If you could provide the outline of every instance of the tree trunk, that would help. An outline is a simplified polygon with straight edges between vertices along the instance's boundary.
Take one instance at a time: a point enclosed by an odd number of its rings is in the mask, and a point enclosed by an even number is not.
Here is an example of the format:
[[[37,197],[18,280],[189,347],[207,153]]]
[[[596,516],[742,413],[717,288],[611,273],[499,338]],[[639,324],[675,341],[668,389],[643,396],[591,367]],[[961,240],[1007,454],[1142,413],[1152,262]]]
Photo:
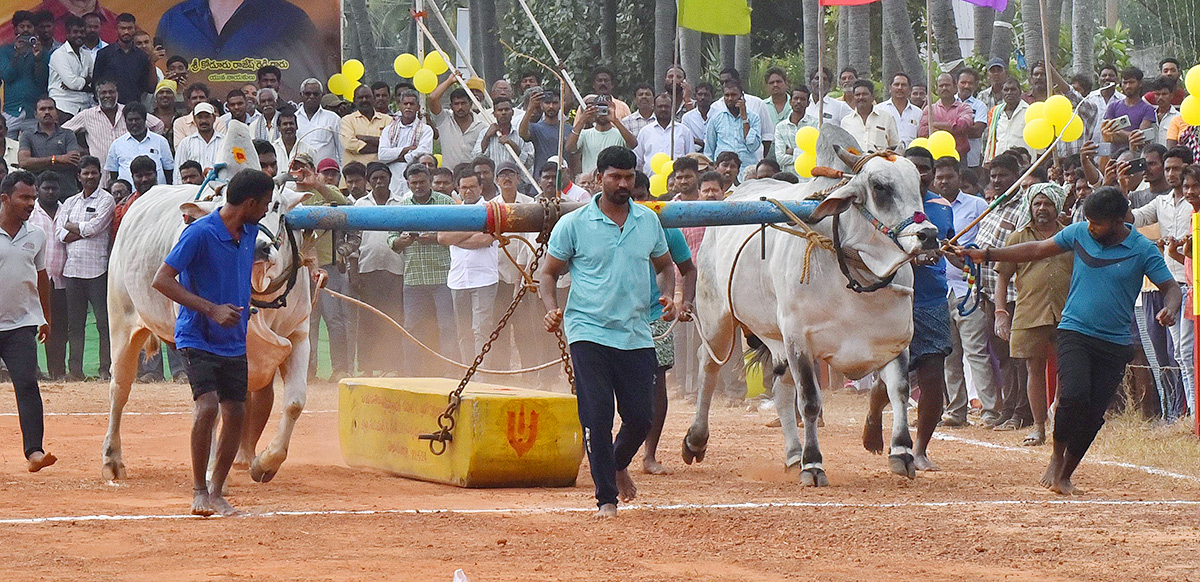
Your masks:
[[[922,79],[926,76],[923,62],[919,54],[916,41],[912,32],[912,21],[907,8],[907,0],[882,0],[884,30],[904,72],[916,79]]]
[[[1007,63],[1012,57],[1014,50],[1014,36],[1012,23],[1016,13],[1015,1],[1010,1],[1005,11],[997,15],[993,30],[991,50],[991,58],[1000,58]]]
[[[993,28],[996,16],[996,12],[990,8],[977,6],[973,9],[974,15],[974,34],[975,38],[973,51],[976,56],[982,58],[990,58],[992,44]]]
[[[617,6],[617,0],[600,0],[600,8],[601,19],[600,28],[601,50],[601,60],[607,65],[611,66],[620,57],[617,53],[617,28],[616,24]]]
[[[741,35],[734,37],[734,66],[745,83],[749,81],[747,76],[750,72],[751,52],[751,39],[750,35]]]
[[[1119,19],[1118,8],[1118,0],[1105,0],[1105,26],[1109,28],[1115,27]]]
[[[480,28],[483,52],[481,63],[483,69],[476,71],[483,75],[488,84],[500,79],[505,76],[504,59],[505,53],[502,46],[499,42],[500,32],[498,24],[495,0],[478,0],[481,11],[480,18]]]
[[[703,65],[702,37],[700,32],[683,28],[680,29],[681,54],[680,52],[681,64],[692,88],[702,81],[701,76]]]
[[[1059,14],[1059,23],[1070,23],[1072,20],[1074,0],[1061,0]]]
[[[958,32],[953,7],[950,0],[929,0],[932,12],[927,20],[933,29],[933,34],[939,61],[943,63],[951,62],[962,58]]]
[[[1043,24],[1047,33],[1047,41],[1049,54],[1045,56],[1047,61],[1057,68],[1059,64],[1059,56],[1058,43],[1061,20],[1061,12],[1063,0],[1044,0],[1045,4],[1045,21]]]
[[[378,68],[377,48],[367,11],[365,0],[346,0],[343,9],[347,25],[345,29],[347,53],[346,58],[356,58],[364,63],[368,78],[375,78],[382,72]]]
[[[871,52],[871,38],[870,34],[860,35],[870,30],[871,26],[871,14],[870,7],[866,5],[842,7],[847,13],[848,34],[846,40],[849,65],[856,69],[861,78],[871,78],[870,56]]]
[[[736,47],[736,37],[727,35],[720,36],[720,45],[721,67],[723,69],[732,67],[736,68],[736,61],[735,57]]]
[[[1043,50],[1042,23],[1040,16],[1040,8],[1038,0],[1021,0],[1020,10],[1023,28],[1024,52],[1027,65],[1032,68],[1035,63],[1045,60],[1045,55]]]
[[[894,75],[902,70],[902,66],[897,52],[894,48],[889,36],[885,32],[882,36],[881,73],[882,71],[881,81],[884,86],[884,90],[883,94],[887,96],[887,89]]]
[[[1095,53],[1094,49],[1095,41],[1098,0],[1073,0],[1072,27],[1072,50],[1073,56],[1072,67],[1074,72],[1092,76],[1095,69]]]
[[[849,15],[850,11],[846,5],[838,8],[836,58],[835,79],[840,75],[840,71],[850,65],[849,50],[849,38],[850,30]]]
[[[469,50],[470,54],[468,58],[478,74],[484,74],[482,70],[486,48],[485,44],[481,17],[483,11],[482,6],[484,0],[468,0],[470,44]]]
[[[674,61],[674,53],[676,25],[676,6],[674,0],[655,0],[654,57],[654,84],[656,91],[661,88],[660,84],[665,79],[667,71]]]
[[[818,54],[819,47],[818,38],[823,32],[823,22],[822,15],[823,9],[819,4],[819,0],[802,0],[802,13],[804,36],[803,42],[805,74],[806,80],[817,68],[819,59]]]

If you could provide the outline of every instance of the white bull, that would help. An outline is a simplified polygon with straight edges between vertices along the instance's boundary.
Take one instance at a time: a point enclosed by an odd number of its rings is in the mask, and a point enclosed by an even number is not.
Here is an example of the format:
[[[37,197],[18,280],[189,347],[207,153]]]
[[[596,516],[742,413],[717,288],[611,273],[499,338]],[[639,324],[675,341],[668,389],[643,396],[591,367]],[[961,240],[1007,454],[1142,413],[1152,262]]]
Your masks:
[[[851,276],[866,286],[893,277],[890,284],[869,293],[850,290],[835,253],[814,248],[803,280],[808,239],[771,229],[765,230],[765,260],[754,225],[707,229],[698,256],[697,318],[701,335],[708,345],[699,349],[702,383],[695,418],[682,444],[684,462],[703,461],[709,435],[708,416],[720,364],[715,359],[730,353],[737,324],[760,340],[771,357],[763,364],[778,371],[773,393],[785,440],[785,465],[790,470],[800,466],[803,485],[827,485],[817,438],[821,399],[815,376],[814,361],[824,361],[833,369],[856,379],[882,367],[883,386],[876,384],[864,433],[864,447],[878,454],[883,450],[881,409],[886,395],[894,410],[890,460],[892,471],[912,478],[915,472],[906,412],[908,399],[907,348],[913,334],[911,258],[921,250],[936,247],[937,229],[924,218],[919,173],[909,160],[891,155],[869,157],[858,154],[853,138],[839,128],[825,126],[818,142],[818,164],[847,172],[847,183],[827,176],[798,186],[772,180],[754,180],[738,188],[730,200],[748,200],[765,196],[783,200],[801,200],[823,190],[829,193],[811,215],[812,228],[832,240],[835,219]],[[796,419],[797,382],[803,408],[805,440],[800,442]]]
[[[308,336],[311,307],[308,269],[295,259],[300,255],[292,250],[296,240],[283,231],[283,215],[298,205],[303,196],[290,190],[276,191],[271,208],[260,224],[253,281],[253,300],[266,303],[287,291],[285,307],[259,309],[250,316],[247,338],[249,389],[247,420],[238,459],[241,463],[249,462],[252,479],[262,482],[270,481],[286,458],[293,428],[305,405],[310,347]],[[120,430],[123,410],[137,372],[139,351],[148,346],[157,351],[157,339],[172,345],[177,306],[151,287],[152,279],[185,228],[184,214],[195,220],[219,208],[220,201],[193,201],[199,187],[190,185],[173,186],[157,185],[132,204],[121,225],[109,260],[108,303],[112,361],[109,424],[103,447],[102,476],[106,479],[126,478]],[[285,387],[282,417],[277,435],[261,454],[255,457],[255,446],[267,423],[273,399],[273,381],[278,370]],[[297,283],[288,293],[286,283],[292,275]]]

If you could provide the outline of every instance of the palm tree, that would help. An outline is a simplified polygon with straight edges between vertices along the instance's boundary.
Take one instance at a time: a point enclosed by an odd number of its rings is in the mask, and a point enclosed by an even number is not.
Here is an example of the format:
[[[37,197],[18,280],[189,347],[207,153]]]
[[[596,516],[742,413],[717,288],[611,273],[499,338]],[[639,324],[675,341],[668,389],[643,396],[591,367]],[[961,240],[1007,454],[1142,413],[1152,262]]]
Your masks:
[[[870,34],[863,38],[854,38],[848,34],[846,39],[848,63],[858,71],[860,76],[865,78],[870,76],[870,59],[871,49]],[[847,12],[846,22],[851,35],[857,31],[869,31],[871,27],[871,14],[870,7],[866,5],[841,7],[841,9]]]
[[[1012,56],[1014,49],[1014,37],[1012,24],[1016,13],[1016,2],[1009,2],[1006,10],[1001,13],[997,14],[995,22],[1004,24],[993,28],[992,41],[990,54],[991,58],[999,58],[1007,62]]]
[[[950,0],[929,0],[929,6],[932,13],[928,15],[927,22],[932,26],[934,39],[936,44],[938,57],[941,62],[949,62],[961,59],[962,55],[958,39],[958,32],[955,20],[954,10]]]
[[[849,23],[849,15],[850,11],[848,6],[843,6],[838,8],[837,19],[836,63],[835,74],[846,67],[851,66],[849,52],[849,47],[850,43],[849,38],[851,27]]]
[[[890,44],[888,48],[896,53],[902,71],[918,79],[924,78],[924,66],[919,54],[912,28],[912,21],[907,6],[907,0],[882,0],[883,27],[885,36]]]
[[[996,12],[990,8],[986,7],[977,6],[973,8],[974,16],[974,35],[975,39],[973,51],[976,57],[990,58],[992,44],[993,28],[996,16]]]
[[[600,32],[601,59],[607,64],[611,64],[618,58],[617,51],[617,0],[600,0],[601,15]]]
[[[1020,9],[1023,29],[1024,52],[1026,60],[1030,67],[1038,61],[1045,60],[1046,56],[1043,47],[1043,38],[1042,34],[1043,24],[1040,14],[1039,0],[1021,0]]]
[[[807,69],[806,76],[817,68],[818,58],[819,37],[823,32],[823,9],[820,5],[818,0],[802,0],[802,12],[804,35],[804,64]]]
[[[1094,44],[1097,27],[1098,6],[1096,0],[1073,0],[1073,10],[1071,23],[1072,41],[1072,67],[1074,72],[1091,75],[1095,68]]]
[[[654,78],[653,85],[658,89],[660,84],[665,77],[668,69],[674,60],[674,46],[676,27],[676,5],[674,0],[655,0],[654,57]]]

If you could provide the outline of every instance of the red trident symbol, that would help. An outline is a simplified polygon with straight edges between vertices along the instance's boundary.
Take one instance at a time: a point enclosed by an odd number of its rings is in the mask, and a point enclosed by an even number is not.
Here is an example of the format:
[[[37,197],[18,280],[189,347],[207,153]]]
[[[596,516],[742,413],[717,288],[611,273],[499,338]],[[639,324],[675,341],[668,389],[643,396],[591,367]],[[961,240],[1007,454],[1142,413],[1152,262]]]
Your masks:
[[[519,458],[531,450],[537,440],[538,412],[531,410],[526,417],[525,407],[522,403],[519,413],[511,411],[507,413],[507,435],[508,441]]]

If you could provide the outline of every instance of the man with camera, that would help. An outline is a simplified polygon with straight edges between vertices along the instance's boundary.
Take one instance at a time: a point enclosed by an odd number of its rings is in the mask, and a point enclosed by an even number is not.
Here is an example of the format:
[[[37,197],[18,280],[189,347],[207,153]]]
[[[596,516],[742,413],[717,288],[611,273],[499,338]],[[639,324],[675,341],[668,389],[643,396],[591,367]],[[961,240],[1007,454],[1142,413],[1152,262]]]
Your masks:
[[[24,10],[13,13],[12,22],[15,38],[14,42],[0,47],[0,80],[4,88],[4,102],[3,113],[8,123],[9,130],[17,134],[36,129],[38,123],[35,116],[35,108],[38,97],[45,93],[47,85],[49,51],[42,47],[34,33],[34,14]]]

